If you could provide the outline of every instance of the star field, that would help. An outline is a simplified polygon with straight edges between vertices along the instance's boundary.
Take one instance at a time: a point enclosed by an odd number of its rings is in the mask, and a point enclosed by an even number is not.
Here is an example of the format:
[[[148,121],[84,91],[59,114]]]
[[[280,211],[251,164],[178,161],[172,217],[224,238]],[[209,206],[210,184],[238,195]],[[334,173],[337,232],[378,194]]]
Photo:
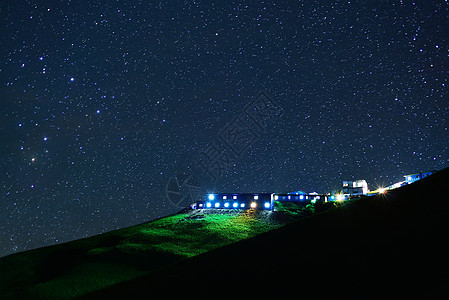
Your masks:
[[[449,71],[449,1],[392,1],[278,1],[274,3],[255,1],[175,1],[171,2],[67,1],[58,4],[32,1],[7,1],[1,4],[0,125],[0,256],[16,252],[84,237],[144,222],[179,210],[168,201],[165,193],[170,177],[187,171],[198,177],[204,190],[220,192],[285,192],[296,190],[326,192],[340,187],[342,179],[366,179],[371,188],[400,181],[404,174],[444,168],[449,165],[449,103],[448,99]],[[245,115],[245,108],[263,90],[282,110],[282,114],[274,116],[262,127],[254,130],[255,139],[247,149],[234,158],[217,180],[208,180],[195,166],[195,158],[212,142],[220,144],[220,132],[237,117]]]

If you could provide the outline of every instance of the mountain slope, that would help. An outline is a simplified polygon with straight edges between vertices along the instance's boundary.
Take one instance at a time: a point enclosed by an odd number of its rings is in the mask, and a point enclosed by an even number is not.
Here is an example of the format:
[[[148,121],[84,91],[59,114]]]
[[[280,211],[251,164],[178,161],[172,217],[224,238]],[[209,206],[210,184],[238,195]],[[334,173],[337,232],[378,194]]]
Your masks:
[[[85,298],[110,297],[135,297],[160,295],[161,298],[194,294],[195,298],[253,297],[260,296],[264,298],[337,296],[362,298],[395,296],[408,297],[449,297],[449,249],[446,242],[449,236],[449,198],[446,191],[449,185],[449,169],[445,169],[423,180],[376,197],[364,198],[349,204],[293,223],[250,239],[226,246],[175,264],[134,280],[118,284],[107,289],[90,294]]]
[[[34,298],[73,298],[117,283],[144,275],[157,269],[231,243],[254,236],[281,226],[279,222],[270,219],[270,213],[259,211],[197,211],[186,210],[182,212],[143,224],[72,242],[33,250],[8,256],[0,259],[0,298]]]

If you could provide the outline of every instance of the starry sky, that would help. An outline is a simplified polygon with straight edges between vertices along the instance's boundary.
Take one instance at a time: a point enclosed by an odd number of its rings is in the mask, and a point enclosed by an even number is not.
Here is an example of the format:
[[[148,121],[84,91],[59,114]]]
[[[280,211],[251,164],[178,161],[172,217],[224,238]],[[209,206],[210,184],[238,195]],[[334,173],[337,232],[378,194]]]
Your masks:
[[[326,192],[341,187],[341,180],[366,179],[370,189],[400,181],[405,174],[449,167],[449,102],[448,98],[449,58],[449,4],[447,0],[405,1],[169,1],[1,1],[0,124],[0,256],[16,252],[85,237],[140,223],[178,211],[179,207],[167,191],[175,191],[177,179],[181,194],[196,187],[201,191],[232,192],[286,192],[296,190]],[[265,112],[264,118],[256,119],[254,112]]]

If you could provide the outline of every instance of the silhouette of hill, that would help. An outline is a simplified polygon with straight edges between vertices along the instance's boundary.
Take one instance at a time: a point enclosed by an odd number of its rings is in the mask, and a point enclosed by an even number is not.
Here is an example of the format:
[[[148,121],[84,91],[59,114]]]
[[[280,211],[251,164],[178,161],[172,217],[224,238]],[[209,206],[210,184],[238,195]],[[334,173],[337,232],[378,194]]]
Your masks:
[[[449,262],[447,240],[449,233],[449,198],[446,191],[449,184],[449,168],[413,184],[373,197],[366,197],[313,214],[305,208],[286,203],[279,205],[282,211],[273,213],[257,211],[228,211],[224,210],[198,211],[185,210],[173,215],[143,224],[72,242],[11,255],[0,259],[0,294],[2,299],[32,298],[37,299],[60,298],[172,298],[176,297],[211,298],[287,298],[333,297],[384,298],[393,296],[430,298],[448,296],[449,276]]]
[[[120,283],[109,288],[89,294],[86,298],[109,297],[149,297],[162,298],[188,295],[195,298],[242,298],[246,297],[279,298],[325,297],[389,298],[393,297],[436,298],[449,297],[449,249],[447,243],[449,235],[449,199],[447,191],[449,184],[449,168],[415,183],[374,197],[366,197],[343,206],[292,223],[272,231],[203,254],[166,267],[134,280]]]
[[[139,225],[114,231],[100,235],[63,244],[41,248],[11,255],[0,259],[0,299],[33,298],[45,299],[52,298],[73,298],[117,283],[144,275],[154,270],[214,249],[282,226],[282,221],[275,220],[270,212],[261,211],[221,210],[202,211],[185,209],[179,213]]]

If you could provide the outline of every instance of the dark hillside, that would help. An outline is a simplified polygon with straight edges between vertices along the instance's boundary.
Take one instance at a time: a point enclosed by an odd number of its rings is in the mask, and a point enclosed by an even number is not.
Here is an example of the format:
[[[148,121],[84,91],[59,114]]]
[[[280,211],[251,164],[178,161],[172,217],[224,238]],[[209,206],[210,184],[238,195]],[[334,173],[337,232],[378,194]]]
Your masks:
[[[449,249],[446,243],[449,237],[449,198],[447,192],[449,185],[449,169],[445,169],[423,180],[376,197],[368,197],[314,216],[297,221],[275,230],[186,260],[134,280],[118,284],[110,288],[91,294],[90,298],[129,297],[164,295],[160,298],[190,295],[196,298],[255,297],[318,297],[322,296],[367,298],[374,297],[386,298],[391,296],[420,297],[427,298],[449,296]]]
[[[174,263],[253,236],[277,228],[283,225],[273,218],[271,212],[244,210],[212,210],[206,211],[185,209],[179,213],[146,223],[67,243],[37,249],[11,255],[0,259],[0,299],[30,298],[35,299],[61,298],[65,299],[84,295],[93,291],[105,288],[120,282],[133,279]]]

